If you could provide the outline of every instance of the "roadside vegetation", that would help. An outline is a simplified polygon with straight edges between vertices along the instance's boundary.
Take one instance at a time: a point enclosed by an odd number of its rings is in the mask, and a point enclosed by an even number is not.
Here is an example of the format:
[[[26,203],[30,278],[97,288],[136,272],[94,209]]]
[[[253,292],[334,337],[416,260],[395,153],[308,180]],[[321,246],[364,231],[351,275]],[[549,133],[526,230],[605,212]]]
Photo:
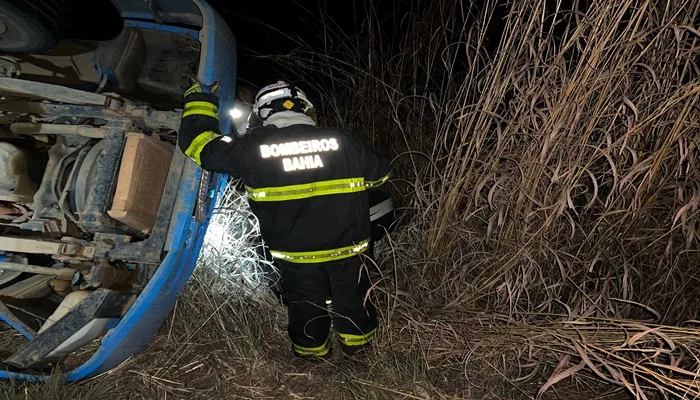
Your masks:
[[[393,17],[368,10],[360,21],[362,33],[348,37],[329,20],[309,14],[306,21],[322,27],[317,46],[301,42],[293,53],[265,57],[302,81],[307,93],[313,93],[324,123],[352,129],[393,161],[392,193],[401,207],[399,226],[379,247],[373,296],[382,314],[375,352],[364,359],[349,362],[336,353],[332,361],[310,364],[291,357],[286,336],[285,308],[254,289],[230,262],[218,268],[199,268],[165,326],[148,350],[101,378],[56,390],[61,385],[16,385],[0,388],[0,397],[12,399],[47,398],[191,399],[200,398],[380,399],[631,398],[700,398],[700,215],[700,0],[602,0],[569,4],[542,0],[487,2],[477,8],[446,0],[416,1],[410,14]]]

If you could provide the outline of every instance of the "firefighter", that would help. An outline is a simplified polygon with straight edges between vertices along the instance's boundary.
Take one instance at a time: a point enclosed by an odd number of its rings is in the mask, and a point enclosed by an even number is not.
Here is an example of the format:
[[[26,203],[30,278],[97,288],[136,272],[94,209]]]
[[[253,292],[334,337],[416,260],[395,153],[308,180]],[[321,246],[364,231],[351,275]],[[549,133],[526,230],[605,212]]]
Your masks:
[[[294,355],[307,358],[323,357],[329,354],[331,346],[331,320],[344,355],[351,356],[370,346],[377,327],[376,309],[367,295],[370,287],[365,254],[369,248],[370,228],[369,193],[380,188],[390,177],[390,165],[386,160],[352,134],[338,129],[316,127],[315,109],[303,91],[281,80],[261,89],[255,96],[253,114],[259,125],[243,136],[221,135],[218,129],[218,99],[215,85],[211,87],[196,83],[185,92],[185,106],[179,134],[179,145],[183,152],[204,169],[240,177],[245,184],[251,208],[259,220],[262,236],[280,270],[288,302],[289,323],[288,330]],[[332,298],[332,318],[326,307],[327,298]]]

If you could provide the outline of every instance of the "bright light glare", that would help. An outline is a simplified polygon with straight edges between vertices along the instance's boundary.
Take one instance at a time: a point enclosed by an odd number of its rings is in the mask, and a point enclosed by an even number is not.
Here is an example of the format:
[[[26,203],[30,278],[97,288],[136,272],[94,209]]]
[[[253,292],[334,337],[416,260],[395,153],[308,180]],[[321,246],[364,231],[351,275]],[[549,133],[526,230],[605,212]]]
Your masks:
[[[237,119],[241,117],[243,114],[243,113],[240,109],[236,108],[234,108],[230,110],[230,114],[233,119]]]
[[[249,206],[247,194],[237,189],[238,182],[231,180],[227,185],[211,217],[197,264],[198,268],[212,272],[218,279],[210,283],[213,289],[230,294],[237,293],[267,292],[278,278],[272,260],[265,257],[264,244],[261,239],[259,223]]]

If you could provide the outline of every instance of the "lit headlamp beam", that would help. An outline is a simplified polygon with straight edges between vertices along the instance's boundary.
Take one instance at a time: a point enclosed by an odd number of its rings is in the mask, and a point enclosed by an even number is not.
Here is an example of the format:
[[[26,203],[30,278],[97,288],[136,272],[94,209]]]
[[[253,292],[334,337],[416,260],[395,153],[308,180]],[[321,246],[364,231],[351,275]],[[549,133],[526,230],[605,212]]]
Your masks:
[[[235,107],[230,110],[230,114],[233,119],[236,120],[242,117],[243,115],[243,111],[236,107]]]

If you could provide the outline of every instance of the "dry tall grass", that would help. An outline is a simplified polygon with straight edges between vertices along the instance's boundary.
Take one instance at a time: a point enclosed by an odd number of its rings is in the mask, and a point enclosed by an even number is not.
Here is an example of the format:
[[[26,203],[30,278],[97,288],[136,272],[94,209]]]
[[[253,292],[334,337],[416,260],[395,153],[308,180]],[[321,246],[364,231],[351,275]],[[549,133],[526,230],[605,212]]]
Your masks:
[[[445,1],[414,1],[410,13],[392,21],[369,5],[362,32],[354,38],[345,35],[322,17],[316,22],[324,28],[323,48],[303,45],[290,55],[273,57],[318,95],[326,123],[355,129],[383,153],[393,155],[396,172],[395,191],[405,199],[406,221],[385,253],[378,287],[384,308],[385,340],[395,348],[418,349],[428,361],[482,358],[493,367],[490,371],[513,382],[526,375],[547,384],[583,371],[603,381],[619,385],[641,399],[645,389],[678,396],[698,396],[696,329],[653,326],[649,323],[675,325],[695,318],[700,305],[700,231],[700,124],[699,43],[700,1],[599,0],[590,2],[506,1],[506,5],[488,1],[478,6]],[[504,356],[498,366],[482,356],[484,351]],[[496,320],[473,316],[476,309],[502,316]],[[473,344],[485,341],[491,345],[475,350]]]
[[[338,359],[312,367],[290,359],[284,331],[284,311],[278,306],[211,291],[211,276],[197,276],[184,294],[170,320],[150,349],[110,374],[77,386],[84,393],[125,398],[302,398],[337,399],[564,398],[700,398],[700,332],[696,315],[700,304],[699,268],[700,148],[700,70],[697,64],[700,48],[700,0],[602,0],[571,4],[543,0],[469,3],[445,0],[415,0],[408,15],[384,16],[369,1],[361,35],[348,37],[322,16],[311,22],[324,28],[321,47],[302,44],[291,55],[270,57],[291,73],[299,74],[309,92],[315,94],[327,123],[361,131],[372,145],[393,158],[397,178],[392,182],[405,212],[401,228],[381,245],[374,293],[382,314],[376,354],[353,364]],[[40,398],[41,386],[9,387],[3,394],[11,399]]]

